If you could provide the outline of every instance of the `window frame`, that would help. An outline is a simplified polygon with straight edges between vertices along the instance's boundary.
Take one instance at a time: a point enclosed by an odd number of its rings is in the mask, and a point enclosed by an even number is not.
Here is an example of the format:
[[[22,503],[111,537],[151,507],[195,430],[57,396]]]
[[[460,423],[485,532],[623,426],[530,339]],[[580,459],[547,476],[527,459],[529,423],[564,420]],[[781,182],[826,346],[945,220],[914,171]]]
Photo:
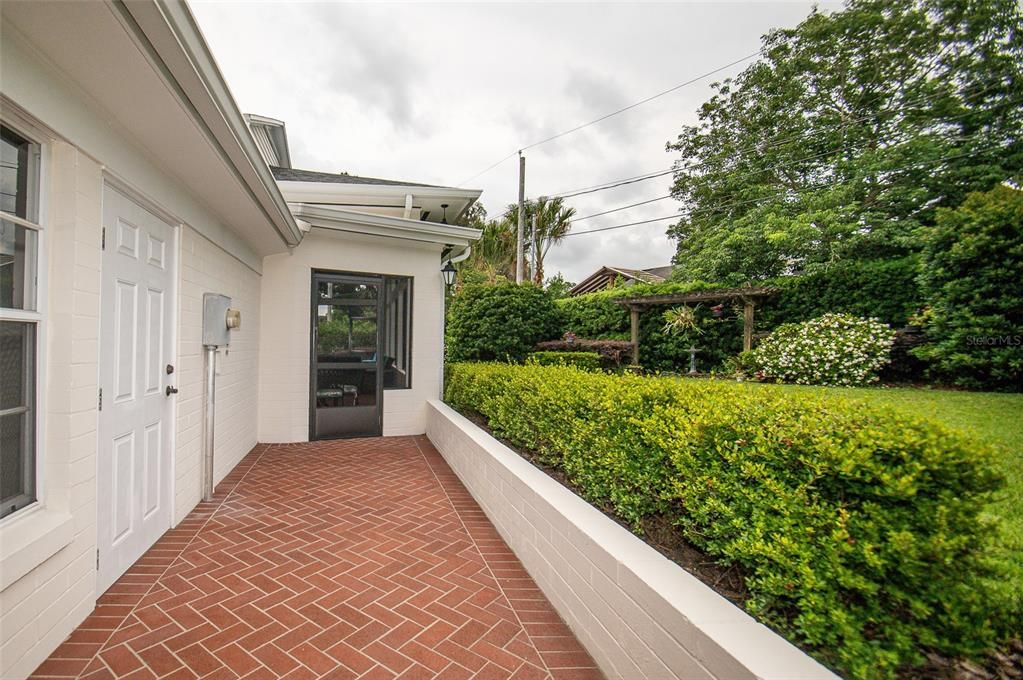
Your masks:
[[[413,390],[413,359],[414,355],[413,338],[414,314],[414,276],[384,275],[384,310],[383,319],[386,333],[390,330],[390,326],[392,313],[388,304],[386,287],[389,282],[407,282],[405,293],[405,304],[407,311],[404,320],[398,320],[397,324],[404,324],[403,344],[403,350],[406,354],[407,366],[405,385],[401,386],[389,387],[385,383],[383,389],[387,391]],[[395,346],[399,344],[396,339]]]
[[[0,118],[2,126],[25,141],[29,146],[26,156],[26,182],[25,218],[0,209],[0,219],[35,232],[34,263],[34,277],[31,292],[35,299],[33,309],[0,308],[0,321],[29,324],[34,327],[33,342],[31,349],[34,373],[29,407],[32,416],[28,421],[33,429],[31,436],[32,447],[30,464],[24,467],[31,471],[33,484],[30,491],[16,496],[13,504],[5,503],[0,509],[0,524],[5,524],[14,518],[21,517],[27,512],[42,506],[45,493],[43,443],[44,434],[43,389],[45,382],[45,345],[47,293],[45,284],[47,255],[44,202],[46,154],[48,147],[45,135],[19,116],[17,110],[7,109]],[[18,409],[10,409],[10,415]]]

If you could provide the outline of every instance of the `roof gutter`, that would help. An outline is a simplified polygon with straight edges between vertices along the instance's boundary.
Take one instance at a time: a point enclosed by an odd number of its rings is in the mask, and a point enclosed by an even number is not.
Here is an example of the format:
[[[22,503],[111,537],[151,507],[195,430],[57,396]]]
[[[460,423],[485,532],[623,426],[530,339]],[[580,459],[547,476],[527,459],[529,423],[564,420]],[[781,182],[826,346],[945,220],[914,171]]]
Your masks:
[[[171,87],[191,111],[195,122],[202,130],[266,217],[269,223],[285,245],[294,246],[301,242],[303,235],[269,169],[264,162],[241,113],[204,39],[192,14],[183,0],[153,0],[139,1],[109,0],[114,12],[130,29]]]

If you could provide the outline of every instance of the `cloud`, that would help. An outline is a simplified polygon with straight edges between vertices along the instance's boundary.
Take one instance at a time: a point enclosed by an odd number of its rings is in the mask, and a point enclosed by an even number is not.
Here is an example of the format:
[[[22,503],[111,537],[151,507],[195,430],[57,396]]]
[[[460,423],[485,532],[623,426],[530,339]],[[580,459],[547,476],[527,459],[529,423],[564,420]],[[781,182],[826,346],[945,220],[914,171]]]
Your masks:
[[[286,120],[295,166],[441,184],[458,183],[507,156],[513,155],[466,186],[484,191],[482,201],[493,216],[517,198],[518,181],[514,150],[584,123],[758,49],[761,36],[772,28],[793,26],[810,12],[811,2],[676,3],[434,3],[236,2],[190,0],[190,5],[242,110]],[[669,168],[675,155],[666,153],[664,143],[675,138],[682,125],[697,122],[696,110],[710,95],[709,83],[740,71],[740,67],[527,151],[527,196],[548,195]],[[666,221],[571,238],[549,252],[547,270],[577,281],[605,263],[644,268],[667,263],[676,248],[665,235]],[[569,203],[583,216],[669,193],[671,178],[667,176],[569,199]],[[657,217],[678,209],[676,201],[666,200],[586,220],[580,230]]]
[[[582,70],[573,70],[565,81],[564,94],[579,107],[579,126],[619,110],[632,103],[624,86],[613,78]],[[605,142],[620,143],[634,141],[644,124],[644,117],[626,112],[598,122],[586,128],[591,137],[598,136]]]
[[[369,12],[360,12],[354,6],[311,5],[313,13],[322,17],[323,24],[335,28],[326,42],[328,58],[321,64],[326,84],[333,94],[355,100],[359,107],[374,109],[384,114],[395,129],[403,133],[428,134],[431,128],[430,122],[420,111],[419,102],[424,71],[424,65],[411,48],[411,44],[400,39],[396,32],[384,26]]]

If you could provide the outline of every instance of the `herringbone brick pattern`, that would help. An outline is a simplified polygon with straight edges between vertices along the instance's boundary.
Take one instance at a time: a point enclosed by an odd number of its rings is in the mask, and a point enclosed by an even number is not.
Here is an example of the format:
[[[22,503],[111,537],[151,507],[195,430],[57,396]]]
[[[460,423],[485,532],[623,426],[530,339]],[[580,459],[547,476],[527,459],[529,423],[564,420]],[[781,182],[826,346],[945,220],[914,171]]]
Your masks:
[[[168,533],[99,600],[95,611],[36,672],[36,677],[133,678],[313,678],[600,678],[598,670],[425,436],[257,446],[220,486],[214,502],[200,505],[184,522]]]

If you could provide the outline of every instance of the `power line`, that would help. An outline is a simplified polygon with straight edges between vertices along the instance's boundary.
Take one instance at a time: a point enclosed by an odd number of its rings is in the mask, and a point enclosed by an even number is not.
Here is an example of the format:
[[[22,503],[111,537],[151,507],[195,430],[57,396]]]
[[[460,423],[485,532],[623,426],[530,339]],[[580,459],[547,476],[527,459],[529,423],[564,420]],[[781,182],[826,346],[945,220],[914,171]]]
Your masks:
[[[486,173],[495,168],[518,153],[541,145],[596,124],[683,88],[762,54],[762,49],[721,66],[667,89],[575,127],[522,147],[455,186],[460,186]]]
[[[669,193],[668,195],[646,200],[628,205],[584,216],[584,217],[575,218],[571,220],[573,223],[599,216],[616,212],[666,199],[673,197]]]
[[[617,229],[639,225],[666,220],[677,219],[683,216],[680,212],[667,216],[634,222],[604,227],[596,228],[580,232],[568,232],[565,236],[574,236],[599,232]]]
[[[663,175],[667,172],[672,172],[675,168],[669,168],[666,170],[656,170],[638,175],[610,180],[596,184],[550,194],[549,197],[557,197],[582,191],[593,189],[600,188],[619,182],[637,179],[652,178]]]
[[[617,187],[635,180],[641,181],[658,177],[675,171],[682,168],[673,167],[666,171],[657,174],[651,173],[606,182],[580,189],[575,189],[553,194],[549,197],[569,197]],[[771,140],[761,147],[754,144],[731,151],[733,156],[752,151],[763,152],[791,141],[807,138],[798,132],[787,136]],[[822,134],[847,128],[856,123],[865,121],[877,117],[877,113],[874,113],[843,121],[835,126],[825,127],[818,130],[817,134]],[[904,103],[904,108],[936,98],[938,94],[922,96]],[[972,115],[977,112],[970,110],[955,116],[944,118],[942,122],[952,121]],[[1004,84],[995,83],[969,95],[976,96],[984,94]],[[801,162],[827,155],[832,152],[824,152],[814,156],[801,159],[795,162]],[[1010,99],[1002,104],[1013,104],[1014,100]],[[776,164],[770,167],[785,167]],[[690,164],[689,168],[695,167]]]
[[[506,161],[516,156],[520,152],[515,151],[499,160],[480,172],[458,183],[455,187],[460,187],[465,184],[497,167]]]
[[[521,148],[521,151],[536,147],[580,130],[608,119],[678,90],[748,60],[760,55],[762,49],[700,75],[670,88],[600,117]]]
[[[579,232],[568,232],[565,237],[575,236],[613,230],[676,218],[691,218],[697,215],[714,212],[742,205],[761,203],[793,193],[790,191],[780,191],[753,199],[729,202],[701,209],[677,213],[673,215],[630,223],[602,227]],[[956,159],[970,157],[996,149],[1004,148],[997,144],[967,153],[938,158],[911,164],[902,169],[916,166],[933,164]],[[822,183],[824,184],[806,186],[807,190],[816,190],[834,186],[835,182]]]
[[[646,176],[641,176],[633,179],[620,181],[606,186],[600,186],[586,190],[580,190],[570,193],[555,194],[550,196],[552,198],[558,197],[563,198],[569,198],[581,195],[593,193],[652,179],[674,173],[674,168],[669,170]]]

